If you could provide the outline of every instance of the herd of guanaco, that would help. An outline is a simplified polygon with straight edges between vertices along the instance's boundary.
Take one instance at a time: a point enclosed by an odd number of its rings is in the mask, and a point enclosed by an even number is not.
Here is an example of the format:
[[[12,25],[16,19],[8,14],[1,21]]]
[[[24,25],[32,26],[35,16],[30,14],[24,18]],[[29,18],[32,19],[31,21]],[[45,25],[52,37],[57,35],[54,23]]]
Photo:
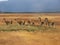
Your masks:
[[[54,27],[55,26],[55,22],[48,21],[50,20],[47,18],[44,19],[44,21],[42,21],[41,17],[38,17],[39,22],[39,26],[47,26],[51,27],[49,26]],[[25,20],[21,21],[23,20],[16,21],[19,19],[13,19],[20,25],[26,25],[26,21]],[[9,21],[10,20],[6,20],[6,18],[3,18],[3,19],[6,24],[6,25],[13,24],[13,20]],[[28,20],[27,23],[29,25],[35,25],[35,22]]]

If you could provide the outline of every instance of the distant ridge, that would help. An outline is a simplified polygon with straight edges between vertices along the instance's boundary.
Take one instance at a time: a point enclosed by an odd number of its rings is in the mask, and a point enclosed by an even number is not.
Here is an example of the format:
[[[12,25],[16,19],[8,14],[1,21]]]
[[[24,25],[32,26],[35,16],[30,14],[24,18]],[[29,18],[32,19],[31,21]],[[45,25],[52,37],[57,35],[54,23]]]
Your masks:
[[[60,13],[60,12],[0,12],[1,13]]]

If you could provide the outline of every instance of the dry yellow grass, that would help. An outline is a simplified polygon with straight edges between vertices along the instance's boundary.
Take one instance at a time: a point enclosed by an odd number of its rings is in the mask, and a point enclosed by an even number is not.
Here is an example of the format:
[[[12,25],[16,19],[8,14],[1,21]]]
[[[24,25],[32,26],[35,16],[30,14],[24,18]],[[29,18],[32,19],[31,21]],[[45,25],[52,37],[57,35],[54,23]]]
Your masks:
[[[22,31],[20,32],[0,32],[0,45],[60,45],[60,33],[53,33],[55,32],[51,33],[47,32],[43,33],[39,32],[33,32],[35,33],[31,32],[28,32]]]
[[[59,31],[57,32],[54,31],[50,32],[39,32],[41,31],[33,32],[22,31],[18,32],[0,32],[0,45],[60,45],[60,32]],[[51,14],[47,13],[49,14],[42,13],[40,14],[0,14],[0,19],[5,18],[9,18],[7,19],[12,18],[10,19],[14,18],[12,19],[20,17],[18,18],[24,18],[22,17],[30,19],[28,18],[34,18],[35,19],[39,17],[41,17],[43,20],[45,17],[50,18],[48,19],[56,22],[56,27],[59,28],[60,28],[60,24],[59,26],[60,22],[60,13],[56,14],[58,13],[49,13]],[[0,23],[1,25],[1,21]]]

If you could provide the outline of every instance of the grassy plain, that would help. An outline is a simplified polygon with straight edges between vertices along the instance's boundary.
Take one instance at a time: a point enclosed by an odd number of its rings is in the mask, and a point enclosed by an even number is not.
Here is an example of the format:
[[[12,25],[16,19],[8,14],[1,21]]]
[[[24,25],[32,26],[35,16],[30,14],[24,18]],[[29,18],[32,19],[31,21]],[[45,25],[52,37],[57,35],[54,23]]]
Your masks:
[[[60,13],[40,13],[39,15],[38,13],[32,13],[33,14],[25,13],[25,14],[23,14],[21,13],[21,14],[18,14],[16,13],[16,14],[0,14],[0,30],[4,30],[5,29],[5,30],[9,30],[9,29],[16,29],[20,31],[4,31],[4,32],[2,31],[0,32],[0,45],[60,45]],[[45,27],[42,28],[42,27],[35,27],[35,26],[20,26],[20,25],[18,25],[18,24],[16,25],[16,22],[13,19],[15,19],[15,18],[21,18],[21,19],[25,19],[26,21],[27,19],[32,19],[33,20],[33,19],[38,19],[38,17],[41,17],[42,18],[42,22],[44,20],[44,18],[46,18],[47,17],[50,21],[54,21],[55,22],[55,28],[49,28],[49,29],[48,28],[46,30]],[[13,25],[8,25],[8,26],[4,23],[3,18],[6,18],[7,20],[13,20],[14,22]],[[25,30],[23,30],[23,28],[26,28],[32,30],[33,29],[33,30],[37,30],[33,32],[33,31],[25,31]],[[22,30],[19,30],[19,29],[22,29]],[[26,18],[28,18],[26,19]],[[44,30],[42,31],[42,30]],[[39,30],[40,29],[40,30]]]

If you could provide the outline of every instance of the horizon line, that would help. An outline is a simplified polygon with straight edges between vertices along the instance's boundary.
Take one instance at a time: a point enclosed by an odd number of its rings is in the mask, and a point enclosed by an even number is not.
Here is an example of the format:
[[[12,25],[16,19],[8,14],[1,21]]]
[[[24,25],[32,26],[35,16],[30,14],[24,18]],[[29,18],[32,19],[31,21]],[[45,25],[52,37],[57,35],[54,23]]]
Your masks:
[[[60,12],[0,12],[1,13],[60,13]]]

